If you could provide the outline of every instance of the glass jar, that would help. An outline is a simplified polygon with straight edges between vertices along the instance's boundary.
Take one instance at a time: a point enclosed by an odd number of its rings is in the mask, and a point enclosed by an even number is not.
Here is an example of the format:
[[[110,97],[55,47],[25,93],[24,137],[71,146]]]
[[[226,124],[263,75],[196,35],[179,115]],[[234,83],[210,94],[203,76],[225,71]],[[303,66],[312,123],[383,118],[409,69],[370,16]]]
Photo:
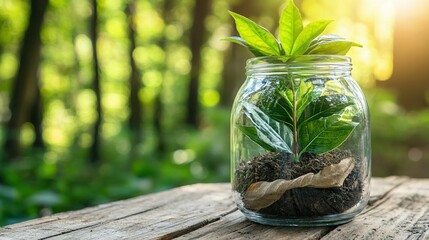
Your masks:
[[[349,57],[333,55],[307,55],[290,58],[284,57],[260,57],[249,59],[246,68],[247,78],[237,95],[233,106],[231,120],[231,178],[234,200],[239,208],[249,220],[263,224],[282,226],[315,226],[338,225],[349,221],[365,207],[369,198],[370,168],[371,157],[370,130],[368,110],[363,93],[351,75],[352,64]]]

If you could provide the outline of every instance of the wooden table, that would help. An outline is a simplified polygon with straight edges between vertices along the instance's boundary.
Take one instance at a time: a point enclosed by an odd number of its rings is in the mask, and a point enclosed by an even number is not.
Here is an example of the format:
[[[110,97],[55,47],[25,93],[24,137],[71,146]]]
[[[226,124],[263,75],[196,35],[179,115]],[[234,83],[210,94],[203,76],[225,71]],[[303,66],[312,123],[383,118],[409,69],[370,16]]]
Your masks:
[[[237,209],[232,201],[230,193],[230,185],[225,183],[217,184],[199,184],[186,186],[122,201],[115,202],[72,212],[61,213],[0,228],[0,239],[153,239],[314,239],[429,239],[429,179],[414,179],[403,177],[390,177],[388,178],[373,178],[371,184],[371,200],[367,208],[350,223],[335,227],[299,228],[273,227],[261,225],[248,221]]]

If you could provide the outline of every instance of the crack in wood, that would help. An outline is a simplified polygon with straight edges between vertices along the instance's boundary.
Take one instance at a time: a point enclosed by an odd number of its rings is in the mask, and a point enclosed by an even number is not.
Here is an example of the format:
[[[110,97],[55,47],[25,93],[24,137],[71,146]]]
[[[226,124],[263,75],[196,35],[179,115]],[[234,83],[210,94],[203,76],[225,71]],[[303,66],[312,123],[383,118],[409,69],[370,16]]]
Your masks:
[[[319,233],[320,233],[320,235],[315,237],[316,238],[308,239],[306,240],[314,240],[312,239],[316,240],[321,239],[325,236],[328,235],[328,234],[338,228],[336,227],[323,227],[325,228],[321,229]]]
[[[233,213],[233,212],[238,211],[238,208],[234,207],[233,209],[222,214],[218,216],[207,219],[187,227],[164,235],[156,239],[163,240],[168,240],[176,238],[184,235],[204,227],[210,224],[220,220],[221,218]]]
[[[383,186],[383,194],[377,194],[377,200],[363,212],[350,224],[339,226],[324,237],[323,239],[341,239],[347,237],[347,239],[405,239],[414,240],[418,239],[423,240],[429,239],[429,194],[427,186],[428,180],[407,179],[404,181],[400,179],[395,179],[396,183]]]
[[[408,179],[407,177],[402,177],[404,178],[400,178],[397,183],[390,187],[390,189],[386,191],[381,195],[370,198],[370,199],[368,202],[368,206],[371,207],[376,207],[375,204],[379,205],[380,204],[379,201],[381,201],[385,200],[386,196],[388,196],[392,191],[400,186],[405,183]]]
[[[427,209],[414,223],[411,228],[406,231],[410,232],[410,236],[407,237],[407,239],[428,239],[424,237],[427,235],[427,234],[429,230],[429,209]]]
[[[72,212],[64,212],[58,214],[54,217],[50,216],[46,217],[47,218],[46,221],[40,221],[40,222],[23,225],[20,225],[20,227],[31,226],[43,225],[44,224],[57,221],[60,220],[65,219],[68,217],[70,217],[70,213]],[[112,206],[111,202],[107,204],[101,205],[93,207],[88,208],[90,209],[80,210],[86,214],[94,212],[101,211],[108,208]]]
[[[388,190],[384,191],[382,195],[371,196],[368,202],[367,207],[358,215],[363,215],[368,213],[369,211],[373,214],[377,211],[377,207],[381,205],[385,202],[389,200],[391,196],[389,194],[396,189],[405,183],[410,178],[406,177],[400,177],[396,179],[392,178],[398,182],[388,187]],[[336,231],[341,231],[342,225],[331,228],[326,228],[326,231],[321,233],[320,239]],[[377,229],[371,229],[374,233]],[[379,210],[383,211],[383,208]]]
[[[63,235],[68,234],[73,232],[98,226],[112,222],[120,220],[134,216],[152,211],[164,206],[165,205],[159,205],[152,208],[141,211],[134,213],[130,214],[120,217],[105,221],[98,222],[94,224],[89,225],[78,228],[67,230],[69,231],[64,231],[53,235],[40,238],[40,240],[43,240],[52,238]]]

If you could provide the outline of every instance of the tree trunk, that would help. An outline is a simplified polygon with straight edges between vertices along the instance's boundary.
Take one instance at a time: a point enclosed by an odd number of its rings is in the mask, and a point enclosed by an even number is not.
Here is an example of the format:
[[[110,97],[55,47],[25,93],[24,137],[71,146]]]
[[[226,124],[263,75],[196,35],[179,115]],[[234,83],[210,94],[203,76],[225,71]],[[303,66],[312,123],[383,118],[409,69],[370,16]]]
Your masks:
[[[141,86],[140,81],[140,74],[137,68],[135,61],[133,57],[133,52],[136,47],[135,35],[136,37],[135,28],[135,0],[130,0],[127,6],[126,12],[128,17],[128,37],[130,42],[129,49],[129,58],[131,69],[129,80],[130,92],[129,104],[131,113],[130,112],[129,123],[130,129],[139,133],[141,131],[142,119],[142,108],[141,103],[138,96],[139,90]]]
[[[191,63],[190,80],[188,88],[187,111],[186,122],[189,126],[198,127],[198,120],[199,104],[198,100],[199,82],[199,77],[201,69],[201,50],[203,46],[205,39],[205,35],[206,31],[205,26],[205,20],[210,10],[211,0],[196,0],[193,12],[193,24],[190,30],[190,48],[192,55]]]
[[[74,78],[70,82],[70,92],[69,99],[71,99],[70,110],[72,115],[77,116],[77,104],[78,106],[77,98],[79,90],[79,86],[82,85],[82,81],[81,66],[80,60],[77,49],[77,37],[79,33],[79,31],[75,25],[72,31],[71,40],[73,44],[73,61],[74,59],[73,70]],[[75,133],[73,137],[73,145],[77,145],[78,143],[83,130],[80,127]],[[76,17],[77,17],[75,13],[71,16]]]
[[[136,63],[133,57],[133,51],[136,49],[135,14],[136,7],[135,0],[130,0],[126,8],[126,12],[128,19],[128,37],[130,42],[129,49],[129,59],[131,68],[131,72],[129,78],[130,93],[129,102],[130,111],[129,122],[129,126],[131,134],[131,152],[130,156],[132,160],[135,155],[135,149],[137,144],[141,142],[142,126],[142,105],[138,95],[141,87],[140,80],[140,73],[137,68]]]
[[[100,71],[98,59],[97,49],[98,27],[98,23],[97,0],[92,0],[92,13],[90,28],[90,38],[92,43],[93,65],[94,78],[93,81],[93,88],[96,98],[96,120],[94,124],[93,140],[92,145],[90,149],[90,161],[94,164],[98,163],[100,159],[100,145],[101,137],[100,137],[102,118],[101,98],[100,83]]]
[[[164,86],[167,73],[167,61],[168,57],[167,46],[167,39],[165,31],[165,28],[163,34],[158,43],[159,47],[164,50],[164,64],[160,67],[160,71],[164,75],[160,86],[159,91],[155,99],[154,122],[154,127],[157,134],[157,151],[161,153],[165,151],[166,147],[165,139],[163,129],[162,123],[163,115],[163,105],[162,101],[163,93]],[[165,22],[166,27],[171,21],[171,10],[173,9],[174,3],[172,0],[164,0],[162,8],[161,16],[162,16]]]
[[[10,104],[11,117],[7,125],[7,132],[5,144],[4,146],[7,157],[12,158],[18,157],[20,152],[20,145],[19,141],[20,129],[23,124],[29,120],[32,107],[37,95],[37,73],[39,68],[39,64],[41,47],[41,41],[40,34],[44,17],[48,4],[48,0],[41,0],[37,1],[30,1],[31,5],[31,11],[29,19],[29,23],[24,36],[20,52],[20,62],[12,89]]]
[[[31,123],[33,124],[35,133],[35,139],[33,143],[33,147],[36,148],[44,148],[45,146],[43,138],[43,125],[42,127],[43,121],[43,100],[41,94],[40,87],[41,86],[37,85],[35,90],[36,92],[35,101],[34,101],[31,113]],[[38,73],[36,79],[38,80],[40,75]]]

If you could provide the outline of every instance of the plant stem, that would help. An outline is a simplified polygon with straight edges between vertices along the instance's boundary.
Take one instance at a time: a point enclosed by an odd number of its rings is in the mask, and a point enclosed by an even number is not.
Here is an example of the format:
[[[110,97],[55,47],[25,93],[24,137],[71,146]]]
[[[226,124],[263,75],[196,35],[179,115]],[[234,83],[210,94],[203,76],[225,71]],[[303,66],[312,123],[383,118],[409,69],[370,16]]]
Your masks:
[[[294,157],[294,159],[297,163],[299,161],[298,157],[299,153],[299,149],[297,135],[298,137],[297,128],[297,99],[295,85],[295,80],[294,82],[292,78],[292,83],[293,101],[293,138],[292,149]]]

